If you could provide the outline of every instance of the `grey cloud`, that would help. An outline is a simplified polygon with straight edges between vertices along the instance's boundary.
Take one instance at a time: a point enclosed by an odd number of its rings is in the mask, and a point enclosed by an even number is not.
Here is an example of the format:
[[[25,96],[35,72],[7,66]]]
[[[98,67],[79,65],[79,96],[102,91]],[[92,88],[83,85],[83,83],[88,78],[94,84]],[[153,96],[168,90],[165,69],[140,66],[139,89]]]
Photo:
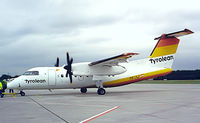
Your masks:
[[[155,11],[155,9],[149,8],[145,9],[141,7],[131,7],[132,2],[130,1],[130,5],[127,9],[125,3],[122,7],[118,0],[119,8],[112,9],[110,6],[104,11],[104,6],[100,6],[98,14],[92,7],[97,4],[89,0],[85,1],[80,0],[78,1],[65,0],[67,1],[41,0],[24,0],[20,1],[0,1],[0,14],[1,18],[0,23],[0,47],[1,49],[0,56],[4,58],[0,60],[0,66],[1,69],[0,74],[7,72],[16,73],[21,73],[29,68],[37,66],[49,66],[53,65],[57,56],[61,57],[61,64],[65,64],[65,53],[67,49],[76,61],[74,62],[87,61],[93,61],[111,56],[129,50],[127,51],[137,50],[133,45],[133,49],[127,48],[125,46],[126,41],[118,42],[115,43],[124,46],[120,50],[118,46],[114,47],[112,41],[113,37],[118,37],[118,35],[105,36],[104,32],[96,36],[91,35],[91,37],[82,37],[81,34],[86,29],[92,28],[95,31],[97,27],[102,27],[122,24],[122,26],[126,25],[145,25],[140,28],[138,27],[134,30],[148,30],[143,28],[149,28],[149,34],[144,36],[152,35],[152,41],[154,36],[158,36],[162,33],[176,31],[186,27],[194,29],[195,33],[199,31],[199,11],[192,10],[190,11],[174,11],[168,10],[163,12]],[[139,50],[142,54],[138,57],[144,56],[143,51],[147,58],[150,52],[145,53],[148,49],[150,51],[154,47],[148,48]],[[194,49],[198,49],[198,45],[186,42],[185,44]],[[199,39],[192,36],[188,38],[192,41]],[[126,32],[129,33],[133,33],[132,37],[137,38],[134,40],[139,40],[133,32]],[[181,68],[179,65],[180,60],[178,60],[176,64],[177,68]],[[142,42],[128,42],[131,45]],[[198,50],[192,50],[189,56]],[[142,41],[144,37],[140,37],[140,40]],[[119,10],[124,11],[119,14]],[[185,52],[188,50],[181,50],[181,51]],[[109,10],[113,10],[110,14]],[[184,55],[180,57],[183,59]]]
[[[1,46],[17,41],[23,36],[37,34],[55,35],[58,34],[58,35],[63,34],[67,35],[72,33],[76,33],[82,28],[88,28],[91,26],[105,25],[106,24],[113,23],[118,20],[118,17],[110,15],[103,15],[105,16],[99,15],[91,16],[87,11],[88,6],[82,7],[82,2],[79,4],[75,2],[72,2],[68,1],[63,4],[54,4],[53,0],[49,2],[45,1],[28,1],[30,2],[24,1],[20,1],[22,2],[4,2],[4,4],[8,6],[5,8],[4,12],[0,12],[0,15],[4,17],[4,18],[0,23],[0,35],[1,39],[0,40]],[[63,9],[66,8],[68,9]]]

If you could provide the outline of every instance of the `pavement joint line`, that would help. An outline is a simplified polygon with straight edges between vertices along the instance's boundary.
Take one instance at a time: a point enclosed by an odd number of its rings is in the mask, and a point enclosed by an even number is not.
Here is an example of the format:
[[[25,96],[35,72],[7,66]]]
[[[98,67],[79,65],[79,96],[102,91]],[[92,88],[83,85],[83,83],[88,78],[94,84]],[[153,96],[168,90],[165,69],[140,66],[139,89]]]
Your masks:
[[[119,108],[120,108],[120,106],[116,106],[103,112],[93,116],[89,118],[79,122],[80,123],[86,123],[99,117],[106,114],[111,112]]]
[[[44,106],[32,98],[28,96],[28,98],[43,108],[52,114],[60,119],[66,123],[70,123],[55,113]]]
[[[73,106],[88,107],[102,107],[100,108],[104,107],[106,108],[109,107],[111,106],[101,105],[89,105],[77,104],[73,104],[59,103],[43,103],[45,104],[54,105],[58,105],[58,104],[62,105]]]
[[[143,115],[156,118],[159,119],[166,120],[168,122],[175,122],[177,121],[167,118],[161,117],[157,115],[153,114],[149,113],[151,114],[141,114]]]
[[[46,102],[42,104],[53,105],[59,105],[57,104],[61,105],[70,106],[74,106],[87,107],[96,107],[107,108],[111,106],[106,105],[89,105],[77,104],[73,104],[59,103],[48,103],[50,102],[46,103]],[[34,103],[32,102],[26,102],[22,101],[10,100],[2,100],[5,102],[10,102],[23,103]],[[15,98],[17,97],[12,97]]]

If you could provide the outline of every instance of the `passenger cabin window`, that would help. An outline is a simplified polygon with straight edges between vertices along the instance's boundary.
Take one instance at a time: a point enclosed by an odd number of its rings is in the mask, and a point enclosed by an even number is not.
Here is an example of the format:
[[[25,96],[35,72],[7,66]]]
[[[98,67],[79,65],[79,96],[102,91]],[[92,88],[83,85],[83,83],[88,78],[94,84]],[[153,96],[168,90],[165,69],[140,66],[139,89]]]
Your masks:
[[[23,74],[24,75],[39,75],[39,71],[28,71]]]

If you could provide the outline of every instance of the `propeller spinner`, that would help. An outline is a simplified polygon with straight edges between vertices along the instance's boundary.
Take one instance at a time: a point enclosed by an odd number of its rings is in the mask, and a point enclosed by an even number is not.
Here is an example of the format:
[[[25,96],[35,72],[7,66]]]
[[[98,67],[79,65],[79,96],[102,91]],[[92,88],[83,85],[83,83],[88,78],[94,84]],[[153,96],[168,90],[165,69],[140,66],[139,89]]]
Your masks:
[[[64,70],[65,68],[67,70],[66,75],[67,78],[68,76],[69,74],[70,82],[71,84],[72,82],[72,74],[73,76],[72,68],[73,58],[70,59],[68,51],[66,54],[67,58],[67,64],[68,65],[64,66]]]

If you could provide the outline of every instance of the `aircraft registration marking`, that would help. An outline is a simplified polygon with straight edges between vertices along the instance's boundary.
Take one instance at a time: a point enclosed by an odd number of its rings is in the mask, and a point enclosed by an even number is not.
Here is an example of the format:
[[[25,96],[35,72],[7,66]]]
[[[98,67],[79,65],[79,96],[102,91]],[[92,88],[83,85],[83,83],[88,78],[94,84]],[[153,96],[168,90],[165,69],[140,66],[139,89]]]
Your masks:
[[[138,79],[144,76],[144,74],[140,74],[142,75],[138,75],[130,77],[129,79],[132,80]]]

